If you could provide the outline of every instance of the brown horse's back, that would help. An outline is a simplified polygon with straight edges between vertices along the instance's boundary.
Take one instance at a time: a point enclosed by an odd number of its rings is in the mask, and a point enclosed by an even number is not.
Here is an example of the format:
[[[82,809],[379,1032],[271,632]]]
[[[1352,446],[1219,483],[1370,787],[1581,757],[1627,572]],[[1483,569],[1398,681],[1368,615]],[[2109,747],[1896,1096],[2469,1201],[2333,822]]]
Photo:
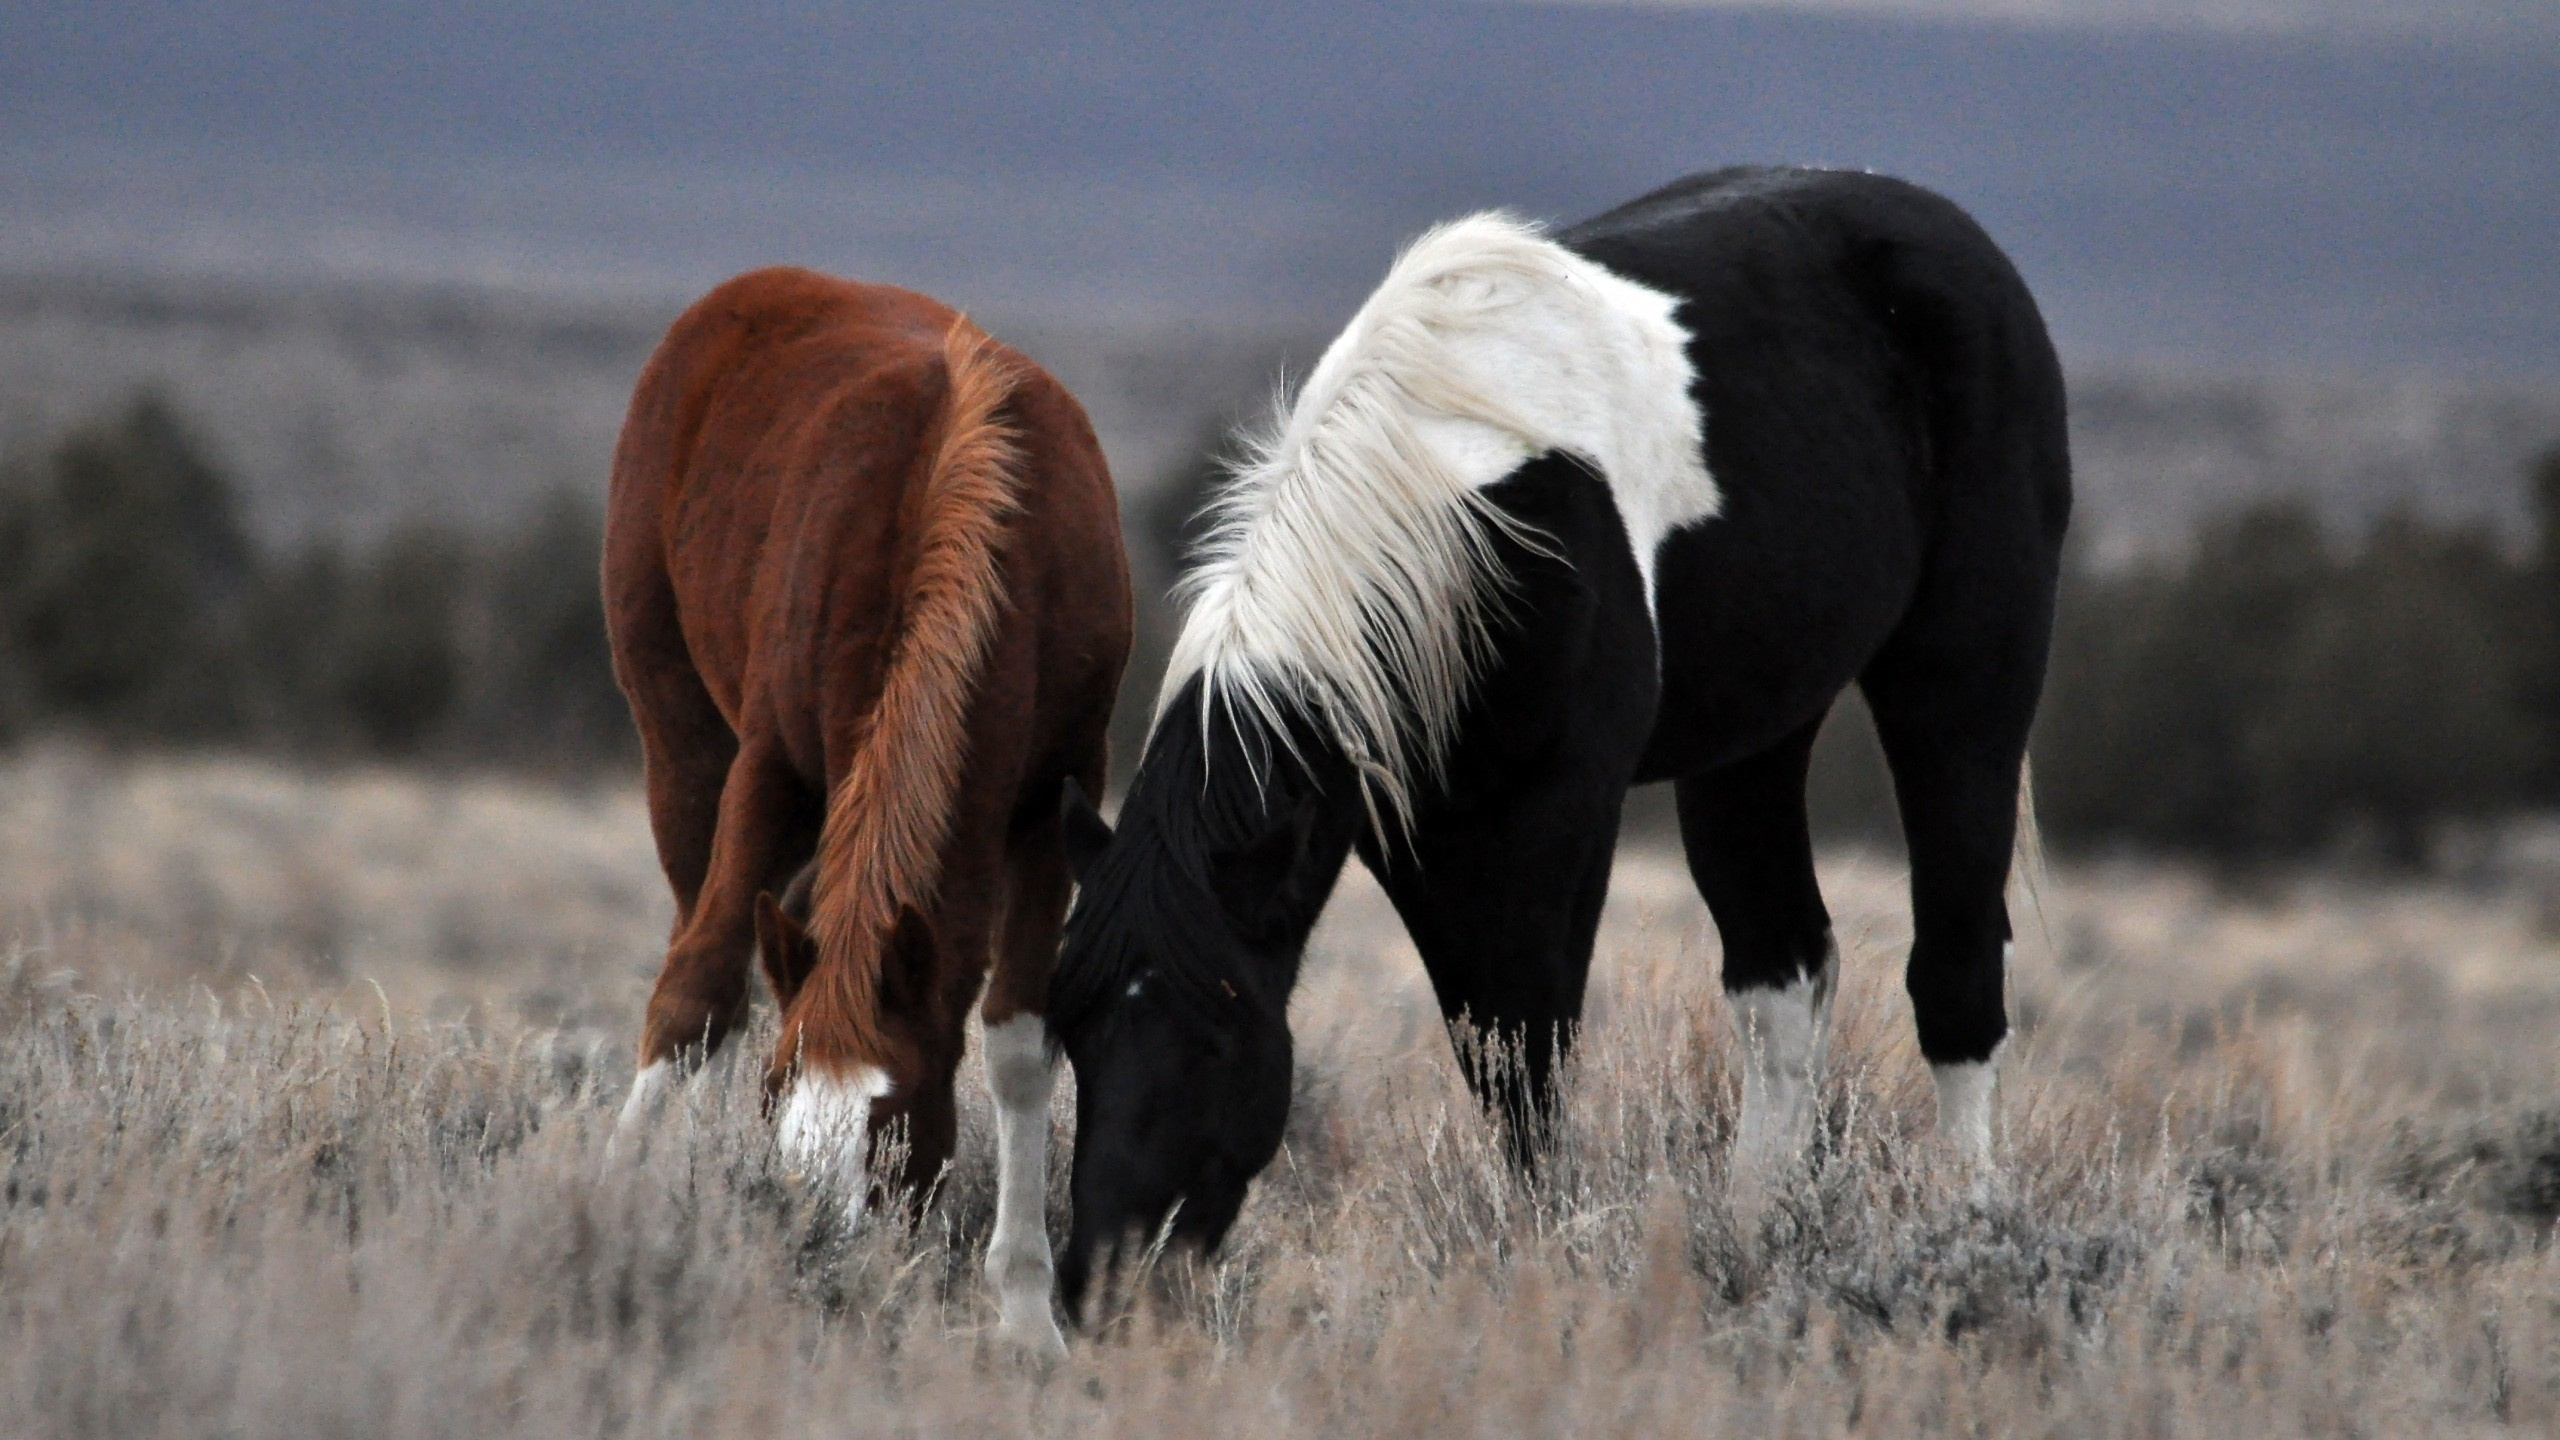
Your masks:
[[[934,300],[905,291],[781,268],[746,274],[714,290],[677,320],[641,377],[615,459],[603,579],[617,665],[644,739],[653,823],[681,915],[643,1041],[644,1062],[720,1039],[743,1014],[756,899],[817,858],[814,956],[766,956],[795,1056],[777,1058],[777,1073],[821,1048],[895,1071],[957,1063],[955,1009],[975,995],[999,914],[1006,847],[1053,812],[1062,779],[1101,782],[1101,738],[1129,639],[1129,596],[1109,473],[1081,409],[1051,377]],[[1036,1007],[1045,989],[1045,950],[1036,976],[999,971],[991,1006]],[[961,953],[930,976],[897,974],[900,947]],[[792,1003],[803,977],[833,998]]]
[[[826,773],[814,721],[812,626],[792,627],[792,611],[826,619],[839,638],[829,659],[837,683],[877,690],[879,651],[893,608],[888,561],[899,524],[898,503],[937,401],[944,335],[958,316],[927,297],[780,268],[747,274],[713,291],[676,322],[642,377],[614,464],[606,576],[609,610],[617,619],[652,607],[622,602],[663,586],[672,589],[673,613],[626,642],[641,649],[681,648],[734,734],[745,721],[748,677],[760,657],[770,663],[762,702],[789,725],[794,759],[813,780]]]

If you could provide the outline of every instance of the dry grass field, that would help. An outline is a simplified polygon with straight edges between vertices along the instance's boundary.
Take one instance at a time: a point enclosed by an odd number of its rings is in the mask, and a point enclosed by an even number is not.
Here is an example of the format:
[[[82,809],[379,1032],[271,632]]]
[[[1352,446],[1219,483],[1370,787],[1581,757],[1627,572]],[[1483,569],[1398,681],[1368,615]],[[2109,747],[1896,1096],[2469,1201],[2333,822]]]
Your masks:
[[[1849,962],[1820,1147],[1759,1215],[1737,1218],[1721,1174],[1733,1090],[1712,934],[1675,861],[1631,852],[1604,932],[1590,1025],[1556,1164],[1532,1185],[1508,1174],[1458,1085],[1412,954],[1356,870],[1326,920],[1298,1007],[1301,1084],[1291,1138],[1214,1265],[1164,1259],[1057,1370],[1038,1374],[991,1346],[975,1256],[992,1220],[991,1119],[974,1079],[965,1089],[962,1160],[921,1224],[844,1232],[779,1178],[745,1072],[716,1069],[638,1155],[605,1147],[665,912],[635,797],[357,772],[317,777],[230,761],[104,762],[58,751],[0,765],[0,1409],[10,1435],[123,1437],[1542,1434],[2461,1435],[2560,1431],[2560,947],[2540,880],[2511,866],[2465,880],[2385,885],[2296,877],[2237,894],[2159,865],[2059,869],[2021,948],[1997,1184],[1982,1197],[1932,1166],[1930,1093],[1897,984],[1905,922],[1894,865],[1849,853],[1825,861]]]

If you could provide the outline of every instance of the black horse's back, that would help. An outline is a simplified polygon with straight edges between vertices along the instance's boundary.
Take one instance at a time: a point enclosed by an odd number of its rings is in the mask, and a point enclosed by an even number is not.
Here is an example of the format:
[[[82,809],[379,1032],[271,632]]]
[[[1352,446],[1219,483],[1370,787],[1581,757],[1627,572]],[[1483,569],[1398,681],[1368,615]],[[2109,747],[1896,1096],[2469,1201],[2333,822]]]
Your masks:
[[[1899,179],[1862,172],[1743,166],[1688,178],[1581,223],[1558,235],[1559,242],[1634,280],[1680,297],[1710,424],[1710,468],[1746,471],[1758,450],[1720,454],[1721,445],[1806,437],[1758,435],[1773,422],[1809,418],[1824,399],[1866,418],[1880,411],[1901,433],[1917,509],[1926,520],[1943,499],[1928,482],[2023,483],[2023,517],[2047,546],[2059,547],[2071,504],[2064,382],[2042,315],[2011,259],[1970,215],[1944,196]],[[1756,432],[1727,441],[1715,433],[1717,421]],[[1828,375],[1808,389],[1811,367]]]
[[[1643,767],[1646,778],[1670,778],[1757,754],[1823,714],[1839,691],[1861,675],[1931,588],[1925,577],[1950,565],[1984,563],[1994,589],[2049,592],[2071,496],[2061,373],[2031,293],[1998,245],[1955,203],[1910,183],[1867,173],[1754,167],[1719,171],[1677,182],[1560,233],[1559,241],[1621,275],[1680,298],[1722,514],[1673,537],[1662,553],[1662,720]]]

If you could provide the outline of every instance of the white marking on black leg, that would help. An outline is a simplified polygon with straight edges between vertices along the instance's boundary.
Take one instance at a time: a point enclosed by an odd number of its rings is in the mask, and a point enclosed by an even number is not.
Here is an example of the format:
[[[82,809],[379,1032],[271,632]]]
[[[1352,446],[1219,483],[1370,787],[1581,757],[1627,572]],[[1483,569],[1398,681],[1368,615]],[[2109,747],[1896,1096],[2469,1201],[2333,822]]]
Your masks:
[[[893,1084],[885,1072],[870,1066],[854,1066],[842,1075],[804,1071],[793,1080],[777,1128],[777,1141],[786,1171],[792,1179],[815,1185],[844,1204],[848,1222],[859,1223],[868,1197],[868,1123],[873,1102],[889,1094]]]
[[[1049,1109],[1056,1067],[1043,1019],[1027,1014],[984,1028],[984,1054],[988,1085],[996,1107],[999,1173],[997,1215],[985,1263],[988,1282],[996,1295],[1001,1319],[999,1335],[1041,1359],[1062,1358],[1066,1348],[1051,1308],[1054,1274],[1045,1218]]]
[[[1746,990],[1730,996],[1741,1058],[1741,1110],[1730,1168],[1737,1181],[1756,1182],[1772,1177],[1803,1152],[1812,1135],[1836,951],[1828,951],[1820,968],[1785,987]]]
[[[1980,1179],[1988,1175],[1993,1153],[1993,1130],[1998,1058],[1996,1050],[1993,1056],[1980,1061],[1931,1065],[1938,1096],[1938,1133],[1949,1150]]]
[[[1980,1060],[1930,1063],[1938,1101],[1937,1127],[1940,1143],[1969,1179],[1972,1196],[1979,1201],[1990,1196],[1994,1172],[1994,1131],[1999,1057],[2005,1038]],[[2001,964],[2004,977],[2014,956],[2014,941],[2002,945]]]

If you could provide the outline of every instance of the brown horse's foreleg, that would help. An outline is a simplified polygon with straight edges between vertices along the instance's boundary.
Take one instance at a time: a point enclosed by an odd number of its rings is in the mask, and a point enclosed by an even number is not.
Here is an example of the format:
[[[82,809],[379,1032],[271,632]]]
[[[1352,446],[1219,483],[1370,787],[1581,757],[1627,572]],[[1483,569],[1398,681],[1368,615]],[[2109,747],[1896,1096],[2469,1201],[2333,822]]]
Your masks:
[[[748,1007],[756,900],[805,862],[812,837],[812,797],[773,739],[749,736],[732,762],[720,795],[716,830],[697,903],[679,924],[646,1010],[639,1058],[642,1070],[624,1114],[627,1120],[646,1110],[671,1079],[710,1057],[745,1016]]]
[[[1018,836],[1009,856],[1006,904],[993,975],[983,1005],[986,1076],[996,1110],[999,1169],[998,1211],[986,1261],[987,1280],[997,1296],[1003,1335],[1038,1354],[1061,1355],[1065,1348],[1051,1309],[1054,1274],[1045,1216],[1050,1103],[1057,1065],[1043,1017],[1048,984],[1070,891],[1070,878],[1053,817],[1043,817],[1026,836]]]

